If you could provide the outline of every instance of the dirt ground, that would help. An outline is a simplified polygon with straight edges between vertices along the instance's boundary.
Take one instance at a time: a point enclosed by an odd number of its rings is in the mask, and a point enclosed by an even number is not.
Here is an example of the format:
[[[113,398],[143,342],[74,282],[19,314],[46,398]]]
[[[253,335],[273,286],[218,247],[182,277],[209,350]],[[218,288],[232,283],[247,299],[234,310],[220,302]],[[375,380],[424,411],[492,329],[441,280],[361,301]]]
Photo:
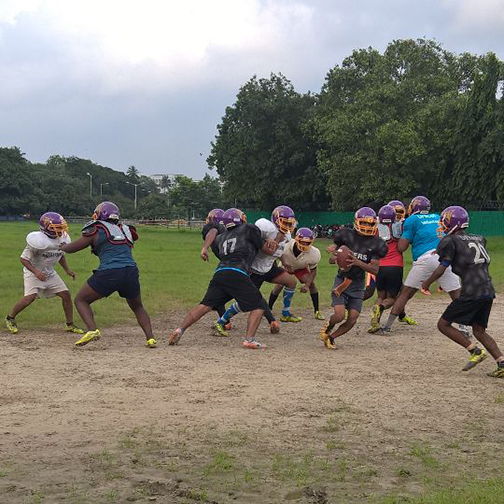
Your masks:
[[[183,313],[166,315],[154,322],[160,348],[144,349],[142,335],[136,326],[106,329],[101,340],[79,349],[73,347],[74,336],[56,330],[0,335],[0,503],[75,503],[138,502],[179,503],[202,502],[225,503],[320,503],[375,502],[385,495],[409,496],[445,486],[461,484],[467,474],[473,479],[493,477],[502,472],[504,432],[504,381],[485,376],[495,366],[491,357],[469,373],[461,373],[467,354],[436,331],[436,321],[447,302],[446,297],[413,299],[407,310],[421,322],[417,328],[396,324],[390,337],[366,334],[370,308],[366,309],[355,329],[341,339],[337,351],[327,351],[317,337],[321,323],[312,319],[308,311],[300,324],[283,324],[281,335],[268,335],[266,325],[261,326],[259,338],[270,346],[266,351],[250,351],[239,346],[245,318],[240,316],[229,339],[210,336],[211,314],[187,332],[178,347],[168,347],[166,337],[170,329],[176,326]],[[491,319],[490,331],[504,348],[503,302],[496,301]]]

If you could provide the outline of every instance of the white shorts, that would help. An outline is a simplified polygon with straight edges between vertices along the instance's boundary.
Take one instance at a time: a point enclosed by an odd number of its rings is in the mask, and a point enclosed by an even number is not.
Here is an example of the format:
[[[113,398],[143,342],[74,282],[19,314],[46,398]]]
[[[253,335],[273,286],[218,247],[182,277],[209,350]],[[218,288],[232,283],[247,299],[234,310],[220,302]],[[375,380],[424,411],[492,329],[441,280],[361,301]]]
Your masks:
[[[24,295],[26,296],[36,294],[38,299],[43,295],[47,298],[54,297],[57,293],[68,290],[67,286],[56,272],[44,281],[44,282],[40,280],[32,274],[24,276]]]
[[[415,261],[414,261],[411,269],[404,283],[405,286],[411,288],[420,289],[423,281],[429,278],[434,271],[440,264],[438,255],[429,251],[421,256]],[[441,288],[446,292],[450,292],[461,288],[459,277],[452,272],[451,265],[437,281]]]

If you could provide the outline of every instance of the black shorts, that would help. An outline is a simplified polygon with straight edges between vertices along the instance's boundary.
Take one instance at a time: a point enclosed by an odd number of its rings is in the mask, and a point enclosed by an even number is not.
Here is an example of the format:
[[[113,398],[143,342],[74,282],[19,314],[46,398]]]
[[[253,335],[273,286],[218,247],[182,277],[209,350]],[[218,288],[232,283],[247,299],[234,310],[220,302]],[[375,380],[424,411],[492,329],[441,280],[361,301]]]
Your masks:
[[[264,282],[273,283],[274,279],[285,272],[285,270],[274,263],[270,270],[264,274],[252,273],[250,279],[259,290]]]
[[[261,294],[248,275],[232,270],[223,270],[215,273],[210,283],[206,293],[200,304],[215,308],[226,303],[234,298],[242,311],[246,312],[258,309],[265,309],[265,304]]]
[[[381,266],[376,276],[376,289],[379,291],[384,291],[394,297],[398,295],[402,287],[403,281],[403,267],[397,266]]]
[[[140,296],[139,272],[136,265],[131,267],[127,267],[102,270],[95,270],[92,275],[87,281],[90,287],[103,297],[107,297],[117,291],[120,297],[128,299],[133,299]]]
[[[453,301],[447,308],[441,317],[449,323],[457,323],[470,326],[476,324],[484,328],[488,327],[488,320],[492,308],[493,300],[489,298],[472,300],[462,300],[459,298]]]

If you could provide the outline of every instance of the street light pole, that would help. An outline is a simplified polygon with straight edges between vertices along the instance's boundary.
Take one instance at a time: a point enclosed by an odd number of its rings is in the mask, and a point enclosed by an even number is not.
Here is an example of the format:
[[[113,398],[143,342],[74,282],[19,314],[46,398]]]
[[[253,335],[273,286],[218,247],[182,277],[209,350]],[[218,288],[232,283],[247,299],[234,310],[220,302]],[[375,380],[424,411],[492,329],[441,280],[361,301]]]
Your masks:
[[[136,184],[126,181],[127,184],[134,186],[135,191],[134,192],[134,208],[136,211],[137,207],[137,187],[141,184]]]
[[[90,197],[92,197],[92,174],[89,173],[89,172],[85,173],[90,177]]]
[[[100,196],[103,196],[103,186],[108,185],[110,184],[108,183],[101,183],[100,186]]]

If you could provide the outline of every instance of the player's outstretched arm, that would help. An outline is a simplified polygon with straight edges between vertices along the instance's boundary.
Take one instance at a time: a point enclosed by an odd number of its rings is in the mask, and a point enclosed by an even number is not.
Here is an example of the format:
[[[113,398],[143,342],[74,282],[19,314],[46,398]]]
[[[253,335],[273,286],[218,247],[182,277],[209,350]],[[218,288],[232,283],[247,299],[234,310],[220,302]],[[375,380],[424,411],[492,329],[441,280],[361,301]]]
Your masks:
[[[213,243],[217,235],[217,229],[211,229],[206,235],[202,249],[201,248],[200,256],[203,261],[208,261],[209,258],[208,251],[210,247]]]
[[[83,236],[71,243],[65,243],[60,245],[59,249],[66,253],[74,253],[84,249],[91,245],[94,239],[94,235],[90,236]]]
[[[72,277],[73,280],[75,280],[75,274],[69,267],[65,256],[62,256],[60,260],[59,259],[59,264],[61,265],[63,269],[68,275]]]

